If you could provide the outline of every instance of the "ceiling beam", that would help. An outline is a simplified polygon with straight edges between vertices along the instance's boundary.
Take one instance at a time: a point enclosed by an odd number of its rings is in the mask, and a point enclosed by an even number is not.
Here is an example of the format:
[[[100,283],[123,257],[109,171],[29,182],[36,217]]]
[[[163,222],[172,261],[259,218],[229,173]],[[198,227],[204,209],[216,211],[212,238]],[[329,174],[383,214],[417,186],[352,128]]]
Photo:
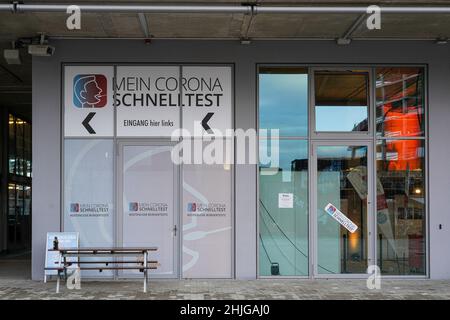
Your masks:
[[[23,80],[13,72],[6,67],[1,64],[0,65],[0,69],[4,70],[4,72],[6,72],[8,74],[20,83],[23,83]]]
[[[145,14],[143,13],[138,13],[139,20],[141,29],[145,37],[145,38],[149,39],[150,37],[150,33],[148,27],[148,22]]]
[[[367,14],[361,14],[352,24],[341,37],[343,39],[351,39],[356,30],[362,25],[365,21],[367,17]]]

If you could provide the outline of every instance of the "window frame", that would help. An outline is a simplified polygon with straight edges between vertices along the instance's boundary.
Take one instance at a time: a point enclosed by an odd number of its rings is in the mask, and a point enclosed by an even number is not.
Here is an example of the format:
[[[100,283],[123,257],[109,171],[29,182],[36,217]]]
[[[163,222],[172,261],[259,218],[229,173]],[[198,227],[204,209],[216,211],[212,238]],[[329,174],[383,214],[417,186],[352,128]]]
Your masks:
[[[351,65],[339,67],[333,66],[329,67],[325,66],[321,67],[319,66],[309,68],[309,90],[310,94],[309,103],[309,134],[311,139],[318,139],[331,140],[340,139],[344,140],[349,139],[372,139],[374,135],[373,133],[374,129],[373,125],[374,113],[373,115],[374,107],[374,101],[373,88],[374,84],[373,77],[373,68],[366,66],[358,66]],[[315,73],[323,71],[347,73],[367,72],[368,76],[367,81],[367,111],[368,131],[360,131],[354,132],[350,131],[346,132],[342,131],[316,131],[316,108],[315,85]]]
[[[377,140],[424,140],[425,153],[424,166],[425,176],[424,180],[425,192],[425,210],[424,215],[425,223],[424,227],[425,233],[425,273],[421,275],[380,275],[386,279],[426,279],[430,277],[430,208],[429,185],[429,100],[429,65],[425,63],[366,63],[356,64],[334,63],[272,63],[256,63],[255,74],[255,107],[256,111],[255,118],[256,130],[260,130],[259,113],[259,72],[260,68],[272,67],[276,68],[287,67],[303,67],[308,69],[308,137],[296,138],[291,137],[287,139],[308,140],[309,149],[313,142],[318,142],[322,140],[333,141],[342,141],[369,140],[372,144],[372,161],[373,165],[370,169],[373,175],[372,198],[376,193],[377,170],[376,165],[376,150]],[[368,90],[369,98],[368,109],[369,132],[361,134],[356,132],[344,133],[340,132],[334,133],[323,133],[315,134],[313,126],[315,122],[313,115],[315,115],[314,78],[314,70],[332,70],[339,71],[353,69],[362,70],[367,69],[369,73],[369,85]],[[424,76],[423,82],[424,124],[424,135],[419,137],[385,137],[376,135],[376,72],[378,68],[404,68],[413,67],[422,68]],[[256,184],[257,182],[255,203],[256,211],[256,278],[261,279],[267,278],[272,279],[277,278],[316,279],[310,268],[309,276],[261,276],[259,262],[259,225],[260,221],[259,198],[260,194],[259,189],[259,163],[255,166]],[[308,154],[309,185],[311,185],[311,150]],[[378,243],[375,238],[373,251],[375,261],[378,257]],[[311,187],[308,191],[309,203],[309,221],[311,221]],[[375,219],[371,232],[377,233],[377,224]],[[376,200],[373,206],[373,213],[377,212]],[[259,156],[259,142],[256,151]],[[309,238],[311,253],[311,238]]]

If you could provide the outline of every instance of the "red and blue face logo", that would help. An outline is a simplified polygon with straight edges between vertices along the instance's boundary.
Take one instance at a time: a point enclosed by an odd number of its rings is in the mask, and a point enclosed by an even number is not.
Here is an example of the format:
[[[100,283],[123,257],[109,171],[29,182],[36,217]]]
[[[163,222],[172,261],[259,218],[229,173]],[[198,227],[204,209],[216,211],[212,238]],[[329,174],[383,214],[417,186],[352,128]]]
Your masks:
[[[129,205],[129,211],[136,212],[138,211],[139,207],[138,203],[136,202],[130,202]]]
[[[70,212],[78,212],[80,211],[80,207],[79,203],[71,203],[70,206]]]
[[[188,203],[187,210],[189,212],[196,212],[197,208],[197,207],[196,203]]]
[[[105,76],[100,74],[81,74],[74,77],[73,84],[73,103],[76,108],[101,108],[106,106],[107,102],[107,80]]]

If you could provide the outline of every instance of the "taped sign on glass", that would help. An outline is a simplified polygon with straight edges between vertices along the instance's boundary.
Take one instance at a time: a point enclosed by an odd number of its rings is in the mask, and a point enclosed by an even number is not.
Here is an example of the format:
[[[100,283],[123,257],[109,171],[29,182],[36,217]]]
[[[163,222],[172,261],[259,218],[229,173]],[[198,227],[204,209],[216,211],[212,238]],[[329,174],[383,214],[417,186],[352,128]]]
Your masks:
[[[324,209],[327,213],[343,226],[345,228],[352,233],[353,233],[358,229],[357,225],[352,222],[349,218],[333,205],[330,202]]]
[[[279,193],[278,196],[278,207],[281,208],[293,208],[293,202],[294,198],[292,193]]]

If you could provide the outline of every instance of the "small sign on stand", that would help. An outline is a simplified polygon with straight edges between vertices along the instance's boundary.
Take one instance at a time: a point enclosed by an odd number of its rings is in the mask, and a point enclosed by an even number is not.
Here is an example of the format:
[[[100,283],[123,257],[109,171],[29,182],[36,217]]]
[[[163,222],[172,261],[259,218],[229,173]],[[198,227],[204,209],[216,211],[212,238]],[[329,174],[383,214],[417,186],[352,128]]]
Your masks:
[[[45,264],[45,268],[55,268],[60,266],[61,261],[61,257],[59,251],[49,251],[52,250],[56,250],[60,248],[78,248],[79,242],[79,232],[48,232],[46,239],[46,249]],[[47,280],[47,276],[51,276],[58,275],[58,270],[45,270],[44,275],[44,282],[48,281]],[[75,263],[74,268],[76,268],[77,257],[69,257],[66,261]]]

